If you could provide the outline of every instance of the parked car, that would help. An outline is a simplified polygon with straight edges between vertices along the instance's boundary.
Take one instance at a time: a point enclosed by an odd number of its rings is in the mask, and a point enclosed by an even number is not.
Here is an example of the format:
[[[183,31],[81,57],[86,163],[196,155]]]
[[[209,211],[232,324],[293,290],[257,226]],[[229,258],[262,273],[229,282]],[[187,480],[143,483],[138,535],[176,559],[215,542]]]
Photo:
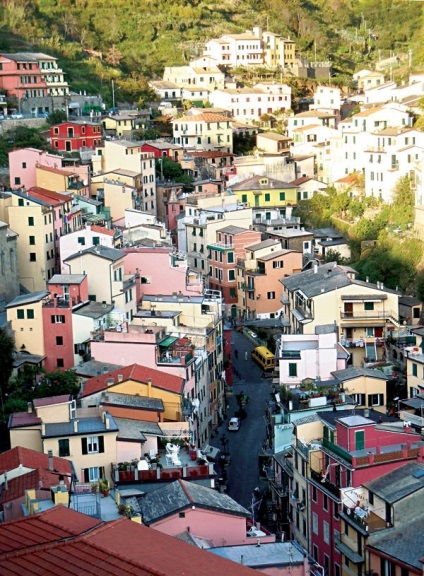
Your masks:
[[[4,114],[0,113],[0,120],[4,120],[5,118]]]
[[[12,119],[23,119],[23,115],[21,113],[15,112],[16,113],[12,113],[9,117]]]
[[[231,431],[237,431],[239,430],[241,421],[240,418],[234,417],[232,418],[231,418],[228,424],[228,430]]]

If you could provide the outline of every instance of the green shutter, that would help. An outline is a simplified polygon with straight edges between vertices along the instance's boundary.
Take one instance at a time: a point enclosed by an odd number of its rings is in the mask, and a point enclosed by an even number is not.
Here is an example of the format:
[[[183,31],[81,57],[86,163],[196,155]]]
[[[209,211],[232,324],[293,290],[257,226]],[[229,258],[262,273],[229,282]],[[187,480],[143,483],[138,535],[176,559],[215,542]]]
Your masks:
[[[365,448],[365,432],[362,430],[358,431],[355,431],[355,449],[358,450],[364,450]]]

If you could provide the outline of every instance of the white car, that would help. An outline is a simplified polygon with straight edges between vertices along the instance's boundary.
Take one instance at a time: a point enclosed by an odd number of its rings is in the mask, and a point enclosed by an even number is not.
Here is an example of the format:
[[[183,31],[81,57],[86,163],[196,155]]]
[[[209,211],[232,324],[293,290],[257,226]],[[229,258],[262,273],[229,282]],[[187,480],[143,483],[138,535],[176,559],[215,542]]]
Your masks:
[[[23,115],[19,113],[12,113],[10,116],[11,119],[23,119]]]
[[[233,417],[235,418],[231,418],[228,424],[228,430],[231,431],[238,431],[240,427],[240,418]]]

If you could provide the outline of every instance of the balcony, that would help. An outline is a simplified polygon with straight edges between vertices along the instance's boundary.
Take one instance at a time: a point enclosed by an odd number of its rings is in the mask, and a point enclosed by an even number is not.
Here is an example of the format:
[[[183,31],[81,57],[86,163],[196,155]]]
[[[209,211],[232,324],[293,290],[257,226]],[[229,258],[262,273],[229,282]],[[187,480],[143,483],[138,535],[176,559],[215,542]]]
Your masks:
[[[283,294],[280,296],[280,300],[281,304],[286,305],[288,305],[290,301],[289,296],[287,294]]]
[[[328,450],[328,451],[332,452],[346,461],[350,463],[352,463],[352,458],[351,454],[326,438],[322,438],[322,446]]]
[[[384,320],[389,319],[395,320],[397,324],[397,313],[393,311],[373,310],[371,311],[360,310],[356,311],[341,311],[340,314],[341,319],[355,320],[359,319],[372,320],[380,319]]]
[[[234,245],[232,243],[216,242],[208,245],[207,244],[207,248],[210,249],[214,250],[215,249],[221,250],[230,249],[234,249]]]
[[[124,275],[124,278],[122,282],[122,290],[125,290],[135,285],[136,280],[136,276],[134,275]]]
[[[329,481],[323,476],[319,473],[312,469],[311,470],[311,479],[318,483],[324,488],[339,499],[340,499],[340,488],[336,486],[336,485]]]
[[[299,315],[301,321],[302,320],[308,320],[313,319],[313,316],[310,310],[307,309],[302,307],[296,306],[293,312],[295,316]]]
[[[342,517],[347,521],[357,526],[366,532],[370,533],[385,529],[388,527],[386,521],[382,518],[376,515],[373,511],[368,508],[363,508],[359,513],[355,511],[355,507],[349,507],[344,504],[343,507]]]
[[[178,351],[172,350],[174,351],[167,351],[158,355],[157,360],[157,364],[161,364],[170,365],[168,364],[186,366],[193,358],[193,353],[185,351]]]

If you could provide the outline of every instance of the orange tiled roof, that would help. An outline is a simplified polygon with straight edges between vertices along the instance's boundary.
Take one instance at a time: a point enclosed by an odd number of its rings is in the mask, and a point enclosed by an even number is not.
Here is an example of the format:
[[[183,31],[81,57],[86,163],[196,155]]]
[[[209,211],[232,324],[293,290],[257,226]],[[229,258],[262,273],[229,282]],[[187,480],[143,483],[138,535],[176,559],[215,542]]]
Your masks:
[[[116,385],[118,382],[118,375],[122,375],[122,381],[133,380],[140,383],[147,383],[149,377],[152,381],[152,386],[158,388],[170,391],[178,394],[182,393],[184,381],[182,378],[136,364],[134,364],[105,374],[91,378],[85,382],[81,396],[84,397],[97,393],[113,385],[107,383],[108,380],[113,378]]]
[[[0,454],[0,474],[14,469],[19,467],[20,464],[25,467],[34,469],[48,470],[48,455],[42,452],[41,452],[20,446],[14,448]],[[53,466],[56,471],[61,474],[72,474],[72,467],[69,460],[53,456]]]
[[[76,172],[68,171],[65,169],[61,169],[48,166],[40,165],[39,165],[35,168],[45,171],[66,176],[77,176]]]
[[[232,122],[232,118],[227,117],[223,115],[211,113],[212,114],[197,114],[190,116],[184,116],[174,120],[173,123],[196,122],[204,122],[208,123],[221,122]]]
[[[27,191],[29,196],[31,196],[53,206],[68,202],[69,202],[73,199],[70,196],[56,192],[52,191],[39,187],[32,187]]]
[[[103,234],[113,237],[114,237],[115,233],[113,230],[108,229],[108,228],[97,225],[91,225],[91,231]]]

